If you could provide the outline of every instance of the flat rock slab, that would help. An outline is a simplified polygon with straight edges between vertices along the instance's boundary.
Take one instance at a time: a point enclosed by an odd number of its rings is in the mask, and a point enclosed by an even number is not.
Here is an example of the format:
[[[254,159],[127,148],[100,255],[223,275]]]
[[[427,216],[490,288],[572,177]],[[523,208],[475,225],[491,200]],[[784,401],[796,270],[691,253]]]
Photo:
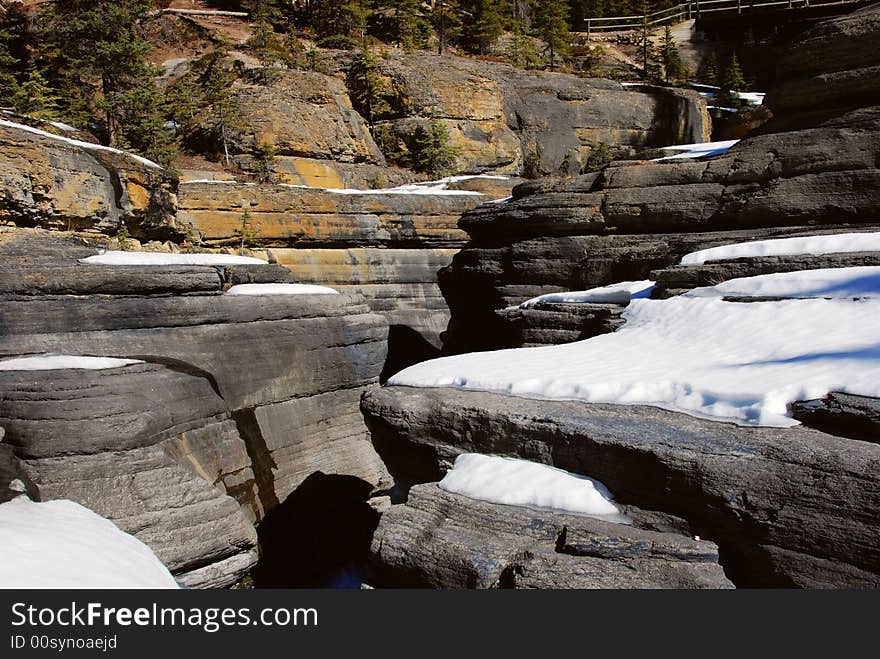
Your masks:
[[[585,517],[493,504],[446,492],[433,483],[412,487],[406,504],[393,506],[383,515],[371,546],[371,584],[392,587],[490,588],[732,588],[718,562],[717,548],[713,543],[671,533],[662,533]]]
[[[361,402],[374,442],[393,475],[401,482],[435,482],[459,453],[474,452],[521,457],[593,477],[605,483],[621,502],[686,518],[696,534],[717,542],[726,573],[737,586],[880,587],[880,550],[876,542],[880,529],[880,445],[833,436],[809,428],[749,428],[700,419],[655,408],[528,399],[443,388],[384,387],[368,393]]]

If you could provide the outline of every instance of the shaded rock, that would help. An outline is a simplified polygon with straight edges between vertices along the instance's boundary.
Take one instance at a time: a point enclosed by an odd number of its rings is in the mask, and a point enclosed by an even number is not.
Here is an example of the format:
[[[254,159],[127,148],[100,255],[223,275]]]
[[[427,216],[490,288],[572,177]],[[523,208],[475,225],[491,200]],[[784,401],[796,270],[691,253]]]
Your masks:
[[[880,444],[880,399],[833,392],[823,399],[798,402],[792,405],[792,416],[803,424],[839,436]]]
[[[0,504],[24,494],[35,500],[39,500],[39,493],[36,487],[27,475],[21,462],[16,456],[12,448],[2,442],[5,432],[4,428],[0,427]]]
[[[24,128],[4,123],[0,128],[0,220],[11,222],[16,225],[66,230],[88,230],[112,235],[123,225],[128,226],[132,237],[163,240],[183,237],[186,233],[175,220],[176,202],[174,191],[176,182],[172,175],[159,167],[149,165],[129,154],[81,145],[34,133]]]
[[[584,517],[492,504],[450,493],[433,483],[412,487],[406,504],[393,506],[383,516],[372,542],[370,584],[391,587],[487,588],[732,588],[718,563],[717,549],[712,543],[670,533],[661,533]]]
[[[528,308],[510,307],[496,311],[496,315],[506,324],[510,335],[506,340],[502,336],[497,339],[499,347],[528,347],[577,341],[613,331],[625,323],[620,317],[626,305],[579,303],[546,303],[542,302]]]
[[[803,33],[777,62],[777,84],[764,101],[776,112],[811,111],[823,106],[843,107],[874,102],[880,93],[876,47],[880,32],[880,10],[874,5],[822,23]]]
[[[694,533],[717,543],[727,576],[739,586],[866,587],[880,585],[880,554],[876,547],[880,486],[875,478],[880,460],[880,445],[844,439],[807,428],[745,428],[651,408],[526,399],[449,389],[382,388],[369,392],[361,402],[375,444],[397,480],[408,482],[436,481],[459,453],[476,452],[519,457],[588,475],[605,483],[621,502],[686,518]]]

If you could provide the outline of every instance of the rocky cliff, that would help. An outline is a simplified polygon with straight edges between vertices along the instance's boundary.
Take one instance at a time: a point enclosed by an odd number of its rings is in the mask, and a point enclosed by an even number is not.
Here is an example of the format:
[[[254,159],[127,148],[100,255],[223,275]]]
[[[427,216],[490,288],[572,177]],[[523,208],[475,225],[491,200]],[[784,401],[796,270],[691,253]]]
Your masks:
[[[581,78],[573,75],[522,70],[503,64],[457,57],[392,51],[380,64],[388,110],[378,119],[377,130],[386,137],[391,151],[411,148],[418,129],[427,125],[431,119],[439,119],[449,131],[451,145],[458,150],[457,169],[463,172],[498,172],[519,174],[526,169],[538,174],[578,173],[586,162],[592,149],[602,142],[616,148],[619,153],[630,153],[643,147],[705,141],[711,133],[711,123],[701,97],[694,92],[647,86],[625,87],[613,81]]]
[[[387,321],[371,312],[361,296],[321,295],[257,297],[222,295],[228,285],[287,273],[281,266],[92,266],[77,261],[96,252],[78,241],[17,233],[3,242],[1,356],[47,353],[121,357],[144,362],[97,371],[65,370],[0,371],[0,423],[6,430],[6,441],[43,498],[70,498],[109,518],[150,545],[184,585],[192,586],[229,585],[247,573],[257,561],[255,523],[294,498],[302,509],[317,503],[294,496],[305,480],[317,472],[365,484],[352,499],[338,506],[355,505],[389,484],[386,470],[371,446],[357,403],[362,392],[376,383],[386,356]]]
[[[2,119],[0,123],[0,220],[20,226],[35,226],[58,230],[90,231],[113,234],[125,225],[136,238],[164,240],[182,238],[186,232],[176,221],[176,180],[168,172],[151,162],[123,152],[64,137]]]

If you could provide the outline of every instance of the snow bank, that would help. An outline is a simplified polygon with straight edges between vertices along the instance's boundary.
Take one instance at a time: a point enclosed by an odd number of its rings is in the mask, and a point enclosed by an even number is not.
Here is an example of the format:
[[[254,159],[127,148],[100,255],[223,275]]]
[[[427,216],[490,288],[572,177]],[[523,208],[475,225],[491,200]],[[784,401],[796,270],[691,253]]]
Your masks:
[[[729,293],[704,289],[699,294],[662,300],[634,299],[622,315],[628,323],[614,333],[571,344],[460,355],[419,363],[393,376],[388,384],[424,387],[446,387],[497,392],[525,397],[625,404],[645,404],[699,416],[750,425],[787,427],[798,423],[788,416],[788,403],[822,397],[833,391],[880,398],[880,342],[878,338],[880,299],[802,299],[752,303],[724,302],[719,296]],[[781,281],[792,291],[799,275],[804,289],[816,290],[817,280],[805,271],[781,280],[773,275],[724,282],[725,290],[781,288]],[[878,279],[861,268],[842,269],[834,285],[848,298],[857,288],[876,289]],[[824,297],[835,293],[826,286],[821,292]]]
[[[170,265],[204,265],[208,266],[217,265],[268,264],[266,260],[250,257],[222,254],[197,253],[191,254],[179,254],[152,252],[104,251],[96,255],[81,259],[82,263],[105,265],[147,266]]]
[[[804,298],[824,298],[851,299],[869,297],[876,298],[880,297],[880,266],[864,266],[862,267],[811,270],[771,274],[730,280],[714,286],[694,289],[686,293],[684,297],[755,297]]]
[[[439,483],[441,489],[468,497],[493,503],[529,507],[599,517],[619,522],[629,521],[611,501],[612,496],[603,484],[590,478],[545,465],[524,460],[470,453],[458,455],[453,467]]]
[[[92,370],[99,370],[122,367],[143,362],[141,360],[55,354],[45,354],[0,360],[0,371],[33,371],[73,369]]]
[[[242,295],[251,296],[274,295],[303,295],[326,294],[338,294],[338,291],[332,288],[318,285],[300,284],[270,283],[268,284],[242,284],[233,286],[225,292],[226,295]]]
[[[660,150],[669,151],[680,151],[680,153],[655,159],[653,161],[655,162],[680,159],[694,159],[718,155],[726,152],[740,140],[727,140],[724,141],[675,145],[664,147]]]
[[[88,150],[95,151],[104,151],[119,154],[130,158],[140,163],[153,168],[162,169],[162,167],[154,162],[135,154],[110,147],[95,144],[61,136],[25,125],[12,122],[5,120],[0,120],[0,126],[15,128],[57,141],[59,141]]]
[[[0,587],[22,589],[73,588],[178,588],[174,578],[149,548],[136,538],[123,532],[112,523],[79,504],[66,500],[36,503],[24,496],[20,496],[0,505]]]
[[[523,309],[532,307],[539,303],[588,303],[627,304],[633,299],[649,297],[656,283],[647,279],[641,281],[627,281],[607,286],[594,288],[584,291],[574,291],[546,294],[528,300],[519,305]]]
[[[880,251],[880,232],[847,233],[763,240],[726,245],[697,251],[685,255],[680,261],[681,265],[700,265],[706,262],[751,257],[797,255],[822,255],[834,253]]]

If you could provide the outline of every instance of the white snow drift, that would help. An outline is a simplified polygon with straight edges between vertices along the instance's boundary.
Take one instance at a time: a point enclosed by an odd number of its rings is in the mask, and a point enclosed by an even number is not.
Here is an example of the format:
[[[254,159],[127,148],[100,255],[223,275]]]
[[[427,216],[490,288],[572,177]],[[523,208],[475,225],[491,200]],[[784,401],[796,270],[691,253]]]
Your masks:
[[[847,233],[763,240],[726,245],[697,251],[685,255],[679,262],[683,265],[699,265],[712,261],[727,260],[750,257],[798,255],[823,255],[835,253],[880,251],[880,232],[866,232],[864,233]]]
[[[590,478],[545,465],[519,459],[478,454],[461,454],[456,459],[453,467],[439,483],[440,488],[450,492],[493,503],[537,508],[600,517],[613,521],[622,522],[628,520],[611,501],[612,496],[603,484]]]
[[[585,303],[628,304],[632,299],[649,297],[656,282],[648,280],[641,281],[627,281],[583,291],[574,291],[546,294],[530,299],[520,305],[520,308],[530,308],[539,303]]]
[[[748,297],[791,298],[822,298],[851,299],[880,296],[880,266],[864,266],[860,267],[810,270],[770,274],[730,280],[714,286],[694,289],[683,295],[686,297]],[[880,324],[880,316],[875,320]],[[880,325],[874,328],[880,330]]]
[[[36,503],[24,496],[20,496],[0,505],[0,588],[30,589],[55,588],[71,589],[76,588],[178,588],[174,578],[149,548],[136,538],[123,532],[108,520],[72,501],[60,500]]]
[[[793,401],[821,398],[833,390],[880,398],[880,277],[862,268],[845,268],[823,284],[812,271],[789,273],[783,278],[771,275],[727,282],[723,285],[727,291],[739,289],[809,292],[819,298],[748,303],[726,302],[718,296],[730,294],[716,289],[664,300],[634,299],[623,314],[627,324],[614,333],[571,344],[460,355],[420,363],[393,376],[388,384],[424,387],[446,387],[497,392],[525,397],[625,404],[643,404],[741,424],[785,427],[798,424],[788,416],[788,405]],[[853,302],[855,290],[861,299]]]
[[[0,371],[33,371],[74,369],[91,370],[99,370],[122,367],[143,362],[139,360],[102,357],[55,354],[45,354],[0,360]]]
[[[84,263],[104,265],[149,266],[221,265],[264,264],[269,262],[257,258],[234,255],[207,253],[177,254],[153,252],[118,251],[109,250],[80,260]]]
[[[654,159],[655,162],[683,159],[694,159],[718,155],[726,152],[740,140],[727,140],[725,141],[686,144],[663,147],[661,150],[677,152],[672,155]]]
[[[267,284],[242,284],[233,286],[226,291],[225,295],[265,296],[264,295],[317,295],[338,294],[338,291],[332,288],[318,285],[279,283],[269,283]]]

